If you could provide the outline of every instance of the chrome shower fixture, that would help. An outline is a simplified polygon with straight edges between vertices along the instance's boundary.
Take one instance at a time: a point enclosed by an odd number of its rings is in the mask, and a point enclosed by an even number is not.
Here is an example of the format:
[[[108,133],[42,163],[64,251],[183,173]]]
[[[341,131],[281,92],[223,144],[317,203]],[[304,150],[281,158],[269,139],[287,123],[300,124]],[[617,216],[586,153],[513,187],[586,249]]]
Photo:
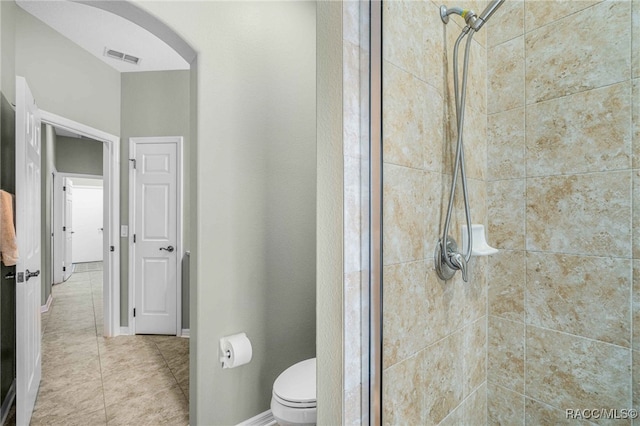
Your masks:
[[[506,0],[492,0],[489,4],[485,9],[478,17],[474,23],[472,27],[477,33],[480,29],[488,20],[493,14],[502,4]]]
[[[460,16],[464,19],[468,26],[472,26],[473,22],[477,19],[477,15],[472,10],[468,9],[463,9],[459,7],[454,7],[448,8],[443,5],[440,8],[440,15],[442,20],[446,25],[449,21],[449,15],[456,14]]]
[[[449,20],[449,15],[456,14],[462,17],[470,28],[477,32],[488,20],[493,14],[502,4],[506,0],[492,0],[480,15],[476,15],[475,11],[468,9],[463,9],[459,7],[454,7],[448,8],[443,5],[440,8],[440,15],[443,22],[447,24]]]
[[[456,14],[465,19],[466,25],[455,42],[453,56],[453,66],[457,137],[455,163],[452,175],[452,180],[446,217],[442,236],[438,240],[434,254],[435,268],[439,277],[444,280],[449,280],[454,276],[456,271],[461,270],[463,281],[468,282],[468,263],[471,257],[473,243],[471,215],[465,169],[463,135],[464,125],[465,102],[467,85],[469,54],[472,37],[485,23],[505,0],[493,0],[478,17],[472,10],[456,7],[448,8],[444,5],[440,7],[440,15],[443,22],[447,24],[449,20],[449,15]],[[460,175],[464,204],[468,244],[464,253],[459,252],[455,239],[449,235],[454,203],[455,190],[458,180]],[[459,46],[465,37],[467,37],[463,63],[462,82],[459,81],[458,64],[458,52]]]

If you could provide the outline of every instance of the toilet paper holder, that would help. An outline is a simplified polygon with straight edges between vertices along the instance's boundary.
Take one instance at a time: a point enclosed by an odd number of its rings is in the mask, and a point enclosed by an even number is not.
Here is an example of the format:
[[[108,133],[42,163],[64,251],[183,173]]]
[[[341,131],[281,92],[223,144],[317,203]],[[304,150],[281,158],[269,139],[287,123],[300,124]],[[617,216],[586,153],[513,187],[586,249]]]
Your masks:
[[[220,338],[219,343],[220,355],[219,360],[223,369],[234,368],[249,363],[252,358],[252,346],[250,341],[245,333],[237,334]]]
[[[226,350],[223,355],[224,356],[220,357],[221,367],[224,368],[225,368],[225,363],[231,360],[231,352],[228,350]]]

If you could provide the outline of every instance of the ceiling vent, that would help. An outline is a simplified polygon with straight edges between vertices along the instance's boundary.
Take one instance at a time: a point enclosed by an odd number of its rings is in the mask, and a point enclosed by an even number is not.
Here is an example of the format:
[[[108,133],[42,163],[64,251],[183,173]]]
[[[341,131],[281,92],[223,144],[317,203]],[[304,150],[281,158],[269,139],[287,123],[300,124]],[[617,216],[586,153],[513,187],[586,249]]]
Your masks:
[[[135,56],[123,53],[109,48],[105,48],[104,55],[108,57],[126,62],[135,65],[139,65],[141,59]]]

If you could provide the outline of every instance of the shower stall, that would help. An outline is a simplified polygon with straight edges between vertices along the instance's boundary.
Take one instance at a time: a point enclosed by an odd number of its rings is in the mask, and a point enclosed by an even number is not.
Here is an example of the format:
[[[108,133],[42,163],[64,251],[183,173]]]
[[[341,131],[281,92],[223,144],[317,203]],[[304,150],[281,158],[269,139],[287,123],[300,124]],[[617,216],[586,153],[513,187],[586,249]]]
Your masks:
[[[363,305],[370,313],[367,341],[370,386],[363,388],[372,424],[472,425],[501,424],[557,425],[579,422],[633,424],[640,408],[640,0],[573,1],[509,0],[502,2],[447,0],[443,6],[452,12],[446,25],[441,18],[441,1],[399,1],[371,2],[370,29],[370,159],[370,279]],[[464,280],[460,258],[442,260],[453,273],[444,277],[436,270],[444,229],[458,243],[463,240],[463,225],[469,225],[468,212],[474,224],[484,225],[487,242],[499,251],[489,256],[468,256],[458,247],[464,262]],[[469,37],[466,101],[462,106],[453,74],[454,66],[465,70],[463,53],[455,64],[453,51],[458,36],[469,23],[467,9],[480,16],[489,8],[481,29]],[[467,180],[453,178],[462,157]],[[458,139],[463,139],[463,156],[458,155]],[[457,117],[464,106],[464,127]]]

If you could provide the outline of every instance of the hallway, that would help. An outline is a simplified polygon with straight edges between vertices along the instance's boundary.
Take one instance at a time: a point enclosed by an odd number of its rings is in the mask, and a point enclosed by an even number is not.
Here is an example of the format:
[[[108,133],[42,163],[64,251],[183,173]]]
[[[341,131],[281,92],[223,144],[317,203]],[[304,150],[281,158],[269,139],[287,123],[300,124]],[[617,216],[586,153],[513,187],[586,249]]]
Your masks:
[[[53,303],[49,311],[42,315],[42,378],[31,425],[188,425],[189,355],[189,339],[172,336],[121,336],[113,338],[102,338],[103,321],[102,280],[101,263],[77,265],[76,271],[68,281],[53,287]]]

